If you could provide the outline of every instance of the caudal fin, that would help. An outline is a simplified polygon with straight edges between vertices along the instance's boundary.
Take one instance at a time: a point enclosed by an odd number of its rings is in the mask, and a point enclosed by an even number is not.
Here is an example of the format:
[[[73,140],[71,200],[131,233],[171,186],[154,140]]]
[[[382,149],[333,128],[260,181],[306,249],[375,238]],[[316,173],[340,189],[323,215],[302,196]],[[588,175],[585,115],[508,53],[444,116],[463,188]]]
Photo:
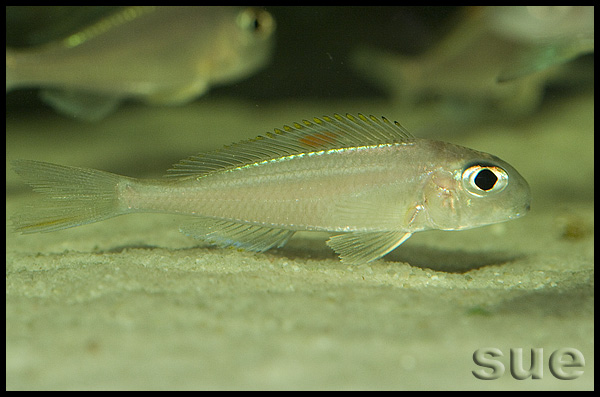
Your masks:
[[[125,178],[115,174],[96,170],[65,166],[30,160],[17,160],[12,162],[13,170],[23,178],[26,183],[32,186],[34,190],[44,195],[44,199],[37,205],[26,208],[12,218],[15,230],[24,233],[49,232],[100,221],[123,213],[119,206],[118,197],[118,183]]]

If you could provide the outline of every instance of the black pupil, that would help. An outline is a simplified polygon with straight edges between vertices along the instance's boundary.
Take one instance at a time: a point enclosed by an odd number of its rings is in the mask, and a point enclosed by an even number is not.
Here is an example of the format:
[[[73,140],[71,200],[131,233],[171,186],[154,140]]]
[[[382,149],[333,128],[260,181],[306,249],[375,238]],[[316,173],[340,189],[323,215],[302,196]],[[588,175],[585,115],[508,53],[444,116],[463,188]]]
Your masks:
[[[498,179],[494,173],[488,169],[482,169],[477,175],[474,180],[476,186],[482,190],[487,191],[493,188]]]

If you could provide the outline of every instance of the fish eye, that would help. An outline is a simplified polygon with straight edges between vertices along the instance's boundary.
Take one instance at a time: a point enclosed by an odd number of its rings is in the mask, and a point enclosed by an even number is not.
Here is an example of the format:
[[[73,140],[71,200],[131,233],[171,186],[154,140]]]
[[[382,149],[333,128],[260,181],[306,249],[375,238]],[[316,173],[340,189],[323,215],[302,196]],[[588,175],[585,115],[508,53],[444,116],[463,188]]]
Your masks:
[[[245,9],[238,14],[237,19],[238,26],[240,26],[244,31],[261,36],[267,36],[272,32],[274,25],[274,20],[270,13],[266,11],[250,7]]]
[[[508,173],[502,168],[498,166],[479,164],[468,166],[462,173],[462,179],[463,185],[468,192],[477,196],[483,196],[492,193],[497,193],[503,190],[508,185]]]

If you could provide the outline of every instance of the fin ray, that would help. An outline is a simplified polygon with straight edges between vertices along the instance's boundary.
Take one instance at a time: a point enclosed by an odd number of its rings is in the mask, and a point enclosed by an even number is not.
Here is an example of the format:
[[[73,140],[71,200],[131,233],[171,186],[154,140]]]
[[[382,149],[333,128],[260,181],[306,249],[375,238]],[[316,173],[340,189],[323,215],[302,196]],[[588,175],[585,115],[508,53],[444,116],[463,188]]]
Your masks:
[[[401,231],[394,231],[390,232],[352,232],[340,235],[333,236],[326,242],[340,257],[343,263],[348,264],[364,264],[375,260],[385,255],[395,249],[410,237],[412,233],[408,233]]]
[[[210,153],[192,156],[181,161],[168,170],[168,176],[184,178],[197,178],[215,171],[230,169],[279,157],[325,150],[339,149],[358,146],[407,143],[414,139],[408,131],[397,122],[393,123],[383,117],[367,116],[361,114],[357,116],[335,114],[331,117],[314,118],[312,121],[304,120],[300,123],[293,123],[292,126],[286,125],[281,129],[276,129],[272,132],[256,138],[231,145]]]
[[[208,218],[197,218],[185,223],[180,228],[181,232],[192,237],[203,240],[220,247],[235,247],[244,249],[249,251],[262,252],[274,247],[282,247],[289,239],[294,234],[293,230],[280,229],[216,219]]]
[[[14,160],[12,164],[13,170],[38,192],[45,196],[43,200],[35,206],[27,207],[11,218],[16,231],[26,234],[38,232],[49,232],[96,222],[122,214],[123,212],[119,205],[117,191],[117,185],[126,178],[110,173],[97,170],[65,166],[30,160]]]

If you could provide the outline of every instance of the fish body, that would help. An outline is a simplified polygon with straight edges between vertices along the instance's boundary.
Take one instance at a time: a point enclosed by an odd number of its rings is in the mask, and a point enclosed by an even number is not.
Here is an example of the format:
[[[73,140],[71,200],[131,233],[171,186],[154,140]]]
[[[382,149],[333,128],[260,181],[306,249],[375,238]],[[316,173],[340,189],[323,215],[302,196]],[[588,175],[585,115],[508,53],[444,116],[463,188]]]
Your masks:
[[[449,108],[459,116],[467,115],[489,117],[521,116],[529,113],[536,108],[542,98],[545,85],[557,74],[556,66],[567,62],[577,57],[594,51],[594,16],[593,7],[503,7],[470,7],[456,28],[451,30],[441,41],[421,54],[413,56],[405,56],[376,49],[366,48],[356,50],[354,58],[355,66],[393,95],[400,104],[407,107],[432,103],[442,103],[441,109]]]
[[[249,75],[265,65],[269,59],[273,44],[274,20],[268,12],[257,8],[183,6],[136,6],[125,8],[59,41],[31,48],[14,50],[7,49],[7,91],[21,87],[43,87],[42,98],[60,111],[89,119],[100,118],[110,111],[124,98],[136,98],[151,104],[174,105],[186,103],[205,93],[211,86],[233,82]]]
[[[173,166],[168,172],[170,177],[160,180],[141,180],[98,171],[25,160],[14,161],[13,169],[38,191],[47,196],[46,203],[15,216],[14,221],[18,231],[28,233],[58,230],[133,212],[159,212],[189,215],[191,220],[180,228],[185,233],[220,246],[232,246],[259,251],[282,245],[297,231],[323,231],[337,234],[327,242],[346,263],[366,263],[381,257],[398,246],[415,232],[434,229],[445,230],[461,230],[504,221],[522,216],[529,210],[530,192],[527,183],[515,169],[495,156],[448,143],[412,137],[403,127],[384,118],[337,115],[294,124],[250,141],[242,142],[212,153],[190,157]]]

